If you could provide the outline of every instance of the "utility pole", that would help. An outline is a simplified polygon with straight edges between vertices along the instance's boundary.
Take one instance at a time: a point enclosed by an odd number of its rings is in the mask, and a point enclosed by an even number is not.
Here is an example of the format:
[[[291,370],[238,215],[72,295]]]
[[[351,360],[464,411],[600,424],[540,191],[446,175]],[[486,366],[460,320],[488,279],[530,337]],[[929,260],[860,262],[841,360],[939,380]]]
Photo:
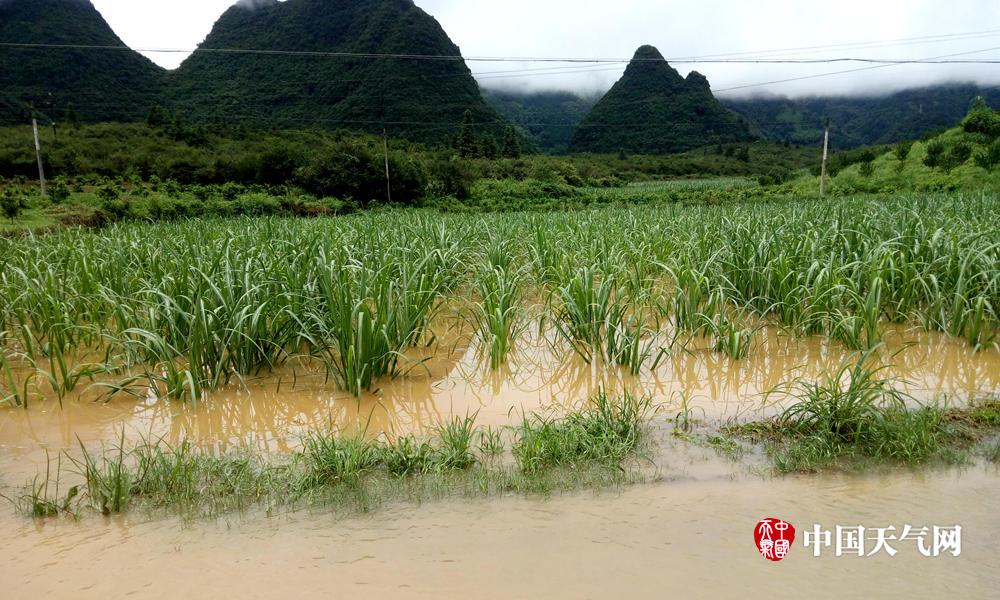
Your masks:
[[[46,184],[43,165],[37,120],[33,106],[31,110],[32,118],[32,122],[34,137],[35,148],[39,174],[40,188],[41,194],[43,197],[47,196]]]
[[[392,204],[391,189],[390,170],[389,165],[387,132],[385,128],[383,129],[384,154],[385,164],[386,182],[387,190],[387,203]]]
[[[828,118],[825,123],[825,127],[823,151],[822,164],[821,171],[820,192],[821,197],[825,195],[825,191],[827,171],[827,167],[829,143],[830,125],[830,121]]]

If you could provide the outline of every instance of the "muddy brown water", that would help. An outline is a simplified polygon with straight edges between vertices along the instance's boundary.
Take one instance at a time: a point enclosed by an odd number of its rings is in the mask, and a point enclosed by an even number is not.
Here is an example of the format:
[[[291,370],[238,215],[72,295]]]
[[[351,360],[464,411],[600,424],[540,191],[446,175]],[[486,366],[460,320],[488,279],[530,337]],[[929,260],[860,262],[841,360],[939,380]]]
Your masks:
[[[753,596],[834,598],[847,594],[891,598],[1000,598],[1000,514],[997,510],[1000,474],[992,464],[923,473],[897,472],[866,476],[821,475],[770,479],[743,465],[726,462],[712,451],[666,441],[657,460],[663,480],[617,492],[577,493],[549,498],[467,499],[387,506],[369,515],[345,516],[318,509],[274,516],[253,513],[195,522],[135,514],[38,523],[0,507],[0,537],[5,547],[0,566],[0,598],[214,597],[221,594],[242,598],[395,597],[558,598],[619,597],[656,598],[678,594],[693,598]],[[583,402],[602,387],[615,394],[627,389],[651,394],[659,408],[655,421],[665,425],[681,410],[710,423],[772,415],[788,398],[766,392],[795,377],[814,378],[850,356],[839,345],[820,339],[796,339],[770,329],[748,359],[734,362],[695,342],[638,377],[581,360],[543,342],[524,344],[508,369],[491,374],[468,343],[437,351],[405,377],[383,383],[359,400],[335,390],[320,374],[290,369],[214,393],[196,404],[124,397],[97,403],[86,397],[35,403],[28,410],[0,408],[0,489],[10,491],[44,469],[46,459],[81,442],[92,448],[125,436],[189,441],[207,451],[226,452],[248,447],[267,452],[294,452],[307,430],[366,426],[370,435],[426,434],[446,418],[476,413],[478,425],[507,425],[531,411],[558,411]],[[815,558],[797,544],[786,561],[774,565],[757,556],[751,532],[759,518],[785,518],[802,530],[813,526],[963,525],[965,550],[961,557],[924,558],[911,547],[892,558]],[[962,340],[896,327],[886,336],[893,366],[888,374],[901,378],[900,385],[923,402],[946,396],[955,403],[1000,394],[1000,351],[973,352]]]
[[[764,598],[996,598],[1000,585],[1000,519],[996,502],[1000,473],[979,467],[971,470],[861,477],[826,476],[760,480],[670,481],[597,495],[582,493],[547,499],[512,498],[451,501],[388,508],[366,516],[341,519],[323,511],[270,517],[254,514],[195,524],[131,517],[38,525],[28,520],[0,518],[5,557],[0,563],[0,597],[9,598],[367,598]],[[897,556],[839,557],[828,551],[818,558],[797,542],[783,563],[770,563],[758,555],[753,540],[754,525],[766,515],[786,519],[802,531],[813,526],[963,525],[963,554],[925,558],[911,545],[897,544]]]
[[[359,400],[339,390],[321,374],[293,367],[215,392],[196,404],[120,396],[109,402],[69,398],[61,405],[52,399],[32,404],[28,410],[0,408],[0,478],[29,477],[45,467],[46,456],[77,447],[78,440],[91,447],[117,440],[123,430],[129,439],[160,439],[174,445],[185,439],[207,451],[224,452],[247,448],[270,452],[289,452],[298,448],[303,434],[313,430],[365,428],[369,435],[428,434],[447,418],[476,414],[477,426],[501,426],[516,422],[523,414],[561,410],[581,404],[603,388],[613,395],[625,390],[650,394],[663,417],[672,417],[684,409],[695,419],[712,422],[754,419],[774,413],[788,398],[782,393],[767,393],[795,377],[814,379],[853,356],[839,345],[820,338],[799,339],[768,329],[746,360],[734,361],[710,350],[707,340],[697,340],[636,378],[621,370],[583,361],[570,350],[536,339],[524,344],[505,369],[491,373],[471,344],[451,344],[415,358],[405,377],[383,381]],[[885,374],[899,378],[899,385],[921,401],[932,402],[947,397],[951,403],[1000,394],[1000,351],[974,352],[964,341],[915,329],[895,328],[888,330],[885,354],[892,366]]]

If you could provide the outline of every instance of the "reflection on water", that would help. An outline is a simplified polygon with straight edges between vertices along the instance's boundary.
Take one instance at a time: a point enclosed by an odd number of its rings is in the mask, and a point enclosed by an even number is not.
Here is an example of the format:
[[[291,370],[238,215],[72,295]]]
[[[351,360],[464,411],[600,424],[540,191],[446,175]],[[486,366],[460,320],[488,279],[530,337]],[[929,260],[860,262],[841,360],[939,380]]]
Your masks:
[[[819,338],[797,339],[772,329],[766,330],[748,358],[738,362],[711,351],[707,340],[695,340],[663,360],[656,370],[633,377],[623,370],[585,362],[549,339],[528,336],[508,367],[491,373],[471,343],[451,340],[410,356],[412,368],[401,378],[381,382],[378,388],[359,399],[339,392],[319,373],[289,368],[266,378],[247,380],[246,385],[218,391],[198,404],[120,397],[109,403],[69,399],[61,409],[56,402],[35,403],[29,410],[0,408],[0,471],[32,474],[44,460],[44,448],[53,452],[76,445],[78,437],[85,445],[116,439],[123,426],[129,437],[163,438],[172,444],[186,438],[203,448],[221,452],[246,447],[285,453],[298,447],[301,435],[308,430],[364,427],[369,435],[425,434],[449,417],[476,414],[479,425],[505,425],[532,411],[557,410],[582,403],[603,388],[614,394],[625,390],[651,394],[662,410],[675,412],[682,402],[709,420],[756,418],[774,411],[785,397],[767,392],[796,377],[814,378],[853,356],[837,344]],[[893,365],[887,374],[902,378],[901,386],[923,402],[948,394],[954,401],[1000,393],[1000,352],[974,352],[961,340],[911,329],[896,328],[888,331],[886,353]]]

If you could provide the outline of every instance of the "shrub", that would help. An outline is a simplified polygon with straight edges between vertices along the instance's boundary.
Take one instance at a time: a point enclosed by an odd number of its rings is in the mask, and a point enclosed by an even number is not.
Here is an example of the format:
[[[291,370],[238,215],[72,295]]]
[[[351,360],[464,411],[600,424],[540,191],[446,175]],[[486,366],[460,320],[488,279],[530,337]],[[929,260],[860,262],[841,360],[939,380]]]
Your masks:
[[[939,140],[936,140],[929,143],[927,147],[926,156],[924,160],[925,165],[931,168],[936,168],[943,165],[946,149],[945,143]]]
[[[384,157],[369,145],[356,140],[342,140],[320,154],[298,173],[298,184],[307,191],[317,196],[330,196],[352,200],[362,207],[386,199],[387,193]],[[427,177],[423,168],[408,155],[392,152],[389,157],[390,182],[393,203],[412,204],[424,195]]]
[[[977,154],[975,158],[975,161],[978,166],[992,172],[1000,163],[1000,140],[997,140],[986,149]]]
[[[4,190],[0,197],[0,208],[7,219],[12,221],[19,216],[22,208],[22,199],[18,193],[9,188]]]
[[[497,180],[481,180],[474,185],[470,199],[471,204],[486,210],[510,211],[535,209],[568,204],[586,204],[590,198],[582,191],[563,183],[545,182],[530,179],[525,181]]]
[[[913,145],[913,142],[909,141],[905,141],[897,144],[895,148],[895,155],[898,160],[902,162],[907,160]]]
[[[238,196],[233,202],[233,212],[238,215],[257,216],[262,216],[278,214],[283,210],[279,199],[269,194],[261,193],[250,193]]]
[[[70,198],[70,188],[62,178],[58,178],[54,180],[49,193],[50,198],[53,204],[61,204]]]
[[[224,199],[228,201],[232,201],[245,192],[244,186],[232,182],[228,182],[223,185],[221,189],[221,194]]]
[[[100,211],[104,213],[108,219],[119,220],[124,218],[129,212],[129,204],[120,197],[120,191],[118,187],[112,184],[107,184],[98,188],[97,194],[100,201]]]
[[[961,141],[952,146],[946,155],[942,166],[947,170],[963,165],[972,157],[973,151],[972,145],[965,141]]]
[[[473,184],[477,178],[468,162],[457,158],[451,158],[431,160],[428,164],[428,182],[423,195],[430,198],[444,198],[449,197],[461,200],[469,198]]]
[[[968,115],[963,122],[962,126],[965,132],[987,135],[991,140],[1000,136],[1000,113],[991,109],[982,98],[978,97],[973,102],[972,106]]]
[[[585,183],[579,174],[576,168],[573,164],[566,162],[546,161],[535,165],[530,174],[529,178],[548,183],[565,184],[576,187],[582,187]]]

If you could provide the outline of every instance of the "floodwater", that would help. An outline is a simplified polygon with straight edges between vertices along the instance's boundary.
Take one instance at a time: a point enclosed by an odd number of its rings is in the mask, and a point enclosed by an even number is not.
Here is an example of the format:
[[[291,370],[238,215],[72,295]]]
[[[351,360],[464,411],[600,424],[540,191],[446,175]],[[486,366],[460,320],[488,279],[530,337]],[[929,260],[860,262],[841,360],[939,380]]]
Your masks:
[[[449,499],[423,505],[395,504],[366,515],[343,516],[321,508],[275,515],[252,513],[194,522],[138,514],[36,522],[1,507],[0,598],[216,597],[263,598],[286,597],[570,598],[761,597],[997,598],[1000,585],[999,471],[993,464],[918,473],[899,471],[863,476],[825,475],[765,479],[751,465],[730,463],[713,452],[664,437],[657,460],[658,482],[597,494],[583,492],[548,498]],[[121,436],[188,440],[207,451],[226,452],[248,447],[267,452],[294,452],[303,433],[314,429],[366,427],[370,435],[426,434],[446,418],[476,413],[478,425],[506,425],[533,411],[557,411],[583,402],[601,388],[651,394],[659,409],[655,419],[660,432],[680,409],[708,423],[753,419],[773,413],[788,397],[766,392],[795,377],[814,378],[850,356],[836,344],[820,339],[796,339],[769,329],[747,359],[737,362],[710,351],[706,341],[695,341],[637,377],[586,362],[538,338],[522,345],[508,369],[491,374],[467,340],[436,348],[399,380],[385,381],[359,400],[337,391],[318,373],[293,368],[216,392],[196,404],[127,397],[96,403],[87,396],[35,403],[28,409],[0,408],[0,492],[22,484],[44,468],[47,456],[78,445],[97,446]],[[962,340],[896,327],[887,336],[893,376],[921,402],[947,396],[954,403],[1000,394],[1000,351],[973,352]],[[963,555],[924,558],[913,544],[899,544],[897,556],[835,557],[831,548],[817,559],[801,543],[803,533],[814,526],[963,526]],[[799,539],[784,563],[769,563],[755,552],[753,526],[766,516],[786,519],[799,529]]]
[[[131,517],[39,524],[0,517],[5,556],[0,563],[0,596],[7,598],[339,598],[694,598],[946,598],[995,599],[1000,588],[1000,513],[995,509],[1000,473],[980,467],[971,470],[861,477],[828,476],[759,480],[670,481],[597,495],[582,493],[546,499],[509,498],[439,502],[422,506],[401,505],[361,517],[339,518],[323,511],[270,517],[254,514],[195,524]],[[914,543],[891,543],[897,555],[835,557],[832,547],[816,558],[801,542],[803,532],[817,524],[832,530],[838,525],[876,528],[911,526],[963,526],[961,556],[922,557]],[[757,554],[752,533],[757,522],[770,516],[786,520],[798,528],[798,538],[783,563],[770,563]]]
[[[786,394],[768,392],[795,378],[815,379],[853,356],[839,345],[822,338],[799,339],[769,328],[747,358],[737,362],[710,349],[708,340],[697,339],[635,378],[620,369],[591,364],[549,340],[528,336],[505,370],[491,372],[468,339],[455,338],[414,356],[405,377],[382,381],[360,400],[337,390],[332,381],[310,369],[287,367],[281,372],[216,391],[196,404],[120,395],[110,402],[93,401],[94,392],[59,403],[52,399],[32,405],[29,410],[0,408],[0,478],[29,478],[45,466],[47,450],[52,457],[61,450],[117,441],[123,430],[127,438],[163,439],[173,445],[185,439],[205,450],[222,453],[247,448],[268,452],[289,452],[298,448],[303,434],[314,430],[364,428],[369,435],[429,434],[447,418],[476,414],[477,426],[500,426],[515,423],[522,414],[561,410],[581,404],[603,388],[613,395],[625,390],[651,395],[660,414],[670,418],[685,409],[692,418],[713,423],[731,420],[751,420],[772,414],[788,399]],[[891,328],[886,335],[887,376],[899,377],[899,385],[923,403],[944,399],[956,403],[1000,394],[1000,351],[975,352],[962,340],[914,329]]]

